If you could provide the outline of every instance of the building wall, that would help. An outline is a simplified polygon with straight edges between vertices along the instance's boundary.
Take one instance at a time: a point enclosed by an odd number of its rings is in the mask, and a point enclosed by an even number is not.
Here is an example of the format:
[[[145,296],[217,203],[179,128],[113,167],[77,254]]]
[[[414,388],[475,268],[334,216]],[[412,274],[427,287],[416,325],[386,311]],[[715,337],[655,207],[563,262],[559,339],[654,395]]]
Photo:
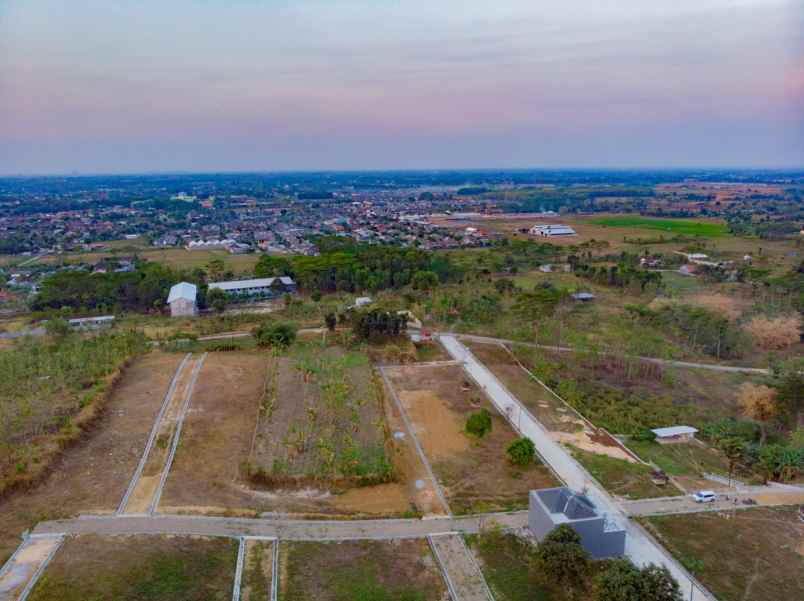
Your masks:
[[[623,556],[625,550],[625,531],[604,532],[604,517],[594,518],[565,522],[578,532],[581,538],[582,545],[593,558],[598,559]],[[548,510],[536,497],[536,491],[531,491],[529,498],[529,509],[528,526],[540,542],[550,531],[557,526]]]
[[[171,303],[170,308],[172,317],[178,317],[195,316],[197,313],[197,307],[195,302],[184,299],[177,299]]]

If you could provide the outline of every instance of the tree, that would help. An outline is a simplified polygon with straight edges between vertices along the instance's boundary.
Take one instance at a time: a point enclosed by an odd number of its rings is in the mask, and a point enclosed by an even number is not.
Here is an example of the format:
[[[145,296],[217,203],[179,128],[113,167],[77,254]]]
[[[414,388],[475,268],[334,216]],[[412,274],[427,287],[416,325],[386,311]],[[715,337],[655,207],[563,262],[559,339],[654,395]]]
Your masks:
[[[325,315],[325,324],[329,331],[334,331],[336,327],[337,323],[337,318],[335,314],[330,312]]]
[[[288,323],[277,323],[270,321],[265,321],[254,330],[254,335],[259,346],[264,347],[287,347],[291,345],[296,337],[296,331],[295,327]]]
[[[756,385],[749,382],[744,382],[739,389],[738,403],[744,416],[755,421],[760,425],[761,431],[761,435],[760,444],[764,444],[767,436],[766,429],[766,423],[772,419],[777,413],[776,398],[776,393],[774,389],[764,385]]]
[[[572,527],[566,524],[562,524],[552,530],[538,546],[533,559],[539,574],[557,584],[575,589],[583,588],[590,558],[588,554],[581,545],[581,537]]]
[[[438,275],[432,271],[416,271],[413,276],[411,281],[413,289],[424,291],[428,291],[434,288],[438,285]]]
[[[227,296],[225,292],[218,288],[212,288],[207,290],[206,299],[207,304],[214,309],[217,313],[221,313],[225,310],[227,302]]]
[[[397,313],[376,308],[369,311],[357,314],[353,322],[353,328],[354,332],[360,339],[367,340],[378,340],[384,338],[398,336],[406,330],[407,324],[407,317]]]
[[[254,269],[255,275],[260,278],[283,276],[289,276],[294,277],[293,269],[289,260],[283,257],[279,257],[266,254],[260,255],[260,257]]]
[[[535,445],[528,437],[521,437],[514,441],[508,446],[507,451],[508,457],[510,462],[515,465],[526,466],[533,462],[535,455]]]
[[[680,588],[678,583],[672,576],[666,567],[652,564],[640,570],[640,590],[641,598],[645,601],[681,601],[682,597]]]
[[[223,275],[225,268],[225,262],[221,259],[217,258],[209,261],[206,265],[206,270],[209,277],[212,281],[220,281]]]
[[[492,421],[490,412],[484,408],[479,411],[471,414],[467,420],[466,427],[466,431],[470,434],[475,436],[480,439],[492,430]]]
[[[512,293],[516,290],[516,286],[513,280],[506,278],[501,278],[494,281],[494,286],[498,293],[503,294],[508,294]]]
[[[317,290],[316,290],[311,293],[311,298],[314,302],[318,302],[321,300],[322,296],[321,292]]]
[[[65,338],[71,331],[69,324],[66,319],[58,318],[50,319],[45,323],[45,330],[48,336],[55,341],[59,341]]]
[[[787,421],[790,426],[802,426],[802,417],[804,414],[804,376],[801,372],[802,366],[795,361],[788,369],[783,370],[779,383],[776,386],[777,393],[776,394],[777,408],[779,412]]]

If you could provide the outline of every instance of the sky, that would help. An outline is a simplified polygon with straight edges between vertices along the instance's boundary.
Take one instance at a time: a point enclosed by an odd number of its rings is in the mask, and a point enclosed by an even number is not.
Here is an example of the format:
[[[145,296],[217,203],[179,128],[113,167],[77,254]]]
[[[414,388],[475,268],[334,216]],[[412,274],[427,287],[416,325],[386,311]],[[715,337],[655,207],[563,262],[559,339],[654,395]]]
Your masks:
[[[108,0],[0,0],[0,174],[103,173],[182,171],[501,168],[508,167],[804,167],[804,0]]]

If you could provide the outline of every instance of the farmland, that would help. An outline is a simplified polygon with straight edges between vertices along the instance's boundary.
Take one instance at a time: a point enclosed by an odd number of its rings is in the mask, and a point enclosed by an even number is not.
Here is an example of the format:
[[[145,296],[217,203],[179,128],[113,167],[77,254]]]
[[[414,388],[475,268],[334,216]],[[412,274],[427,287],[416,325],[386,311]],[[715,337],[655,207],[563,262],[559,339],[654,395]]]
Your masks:
[[[710,238],[728,235],[728,228],[724,222],[712,220],[672,219],[664,219],[624,215],[595,218],[591,220],[592,224],[615,228],[635,228],[661,231],[673,235],[680,234],[690,236]]]
[[[445,586],[427,542],[422,539],[406,539],[395,541],[361,541],[336,543],[292,542],[282,544],[280,550],[280,571],[279,596],[282,601],[306,601],[313,598],[322,601],[349,601],[361,599],[381,599],[391,601],[441,601],[445,594]]]

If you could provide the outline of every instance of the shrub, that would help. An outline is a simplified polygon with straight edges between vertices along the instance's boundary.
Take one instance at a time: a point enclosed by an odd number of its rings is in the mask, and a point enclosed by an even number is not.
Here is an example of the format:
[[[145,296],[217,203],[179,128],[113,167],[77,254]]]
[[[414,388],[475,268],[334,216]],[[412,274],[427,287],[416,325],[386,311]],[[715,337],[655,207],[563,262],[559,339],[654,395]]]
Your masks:
[[[296,330],[293,325],[286,323],[276,323],[268,321],[264,322],[254,330],[254,335],[259,346],[264,347],[286,347],[291,345],[296,337]]]
[[[466,427],[466,431],[470,434],[480,438],[492,430],[492,421],[490,412],[484,408],[478,412],[471,414],[467,420]]]
[[[618,559],[610,562],[607,569],[597,577],[595,585],[597,601],[683,601],[679,585],[664,566],[650,565],[641,569],[637,567],[627,559]]]
[[[534,460],[535,454],[535,445],[528,437],[521,437],[510,444],[507,450],[509,460],[513,465],[525,466],[529,464]]]
[[[798,342],[800,338],[801,326],[801,318],[797,316],[786,316],[775,318],[769,318],[761,315],[754,317],[743,327],[751,336],[756,344],[763,350],[777,350],[786,348]]]

